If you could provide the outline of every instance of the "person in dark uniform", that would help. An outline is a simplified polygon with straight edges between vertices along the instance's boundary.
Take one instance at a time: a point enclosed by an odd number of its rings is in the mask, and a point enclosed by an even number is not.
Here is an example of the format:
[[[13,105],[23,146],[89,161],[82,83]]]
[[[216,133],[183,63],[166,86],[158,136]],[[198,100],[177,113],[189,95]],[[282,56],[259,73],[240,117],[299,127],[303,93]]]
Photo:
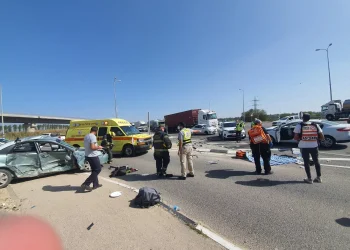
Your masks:
[[[102,143],[101,141],[101,145],[104,149],[108,155],[108,162],[106,163],[110,164],[111,163],[113,158],[112,151],[113,145],[114,147],[112,140],[112,136],[110,134],[106,134],[103,138]]]
[[[164,177],[172,177],[172,175],[166,173],[168,165],[170,162],[170,157],[168,149],[172,148],[172,143],[168,136],[169,135],[164,132],[164,125],[160,125],[156,130],[156,131],[153,137],[154,157],[155,161],[156,159],[156,164],[157,174],[159,178]]]
[[[270,160],[271,156],[271,152],[270,148],[273,146],[271,138],[268,133],[264,127],[262,127],[262,122],[257,119],[254,121],[254,125],[248,132],[249,137],[250,141],[250,145],[254,159],[257,174],[261,174],[262,169],[261,168],[260,157],[262,157],[264,164],[265,175],[268,175],[274,173],[271,171]]]

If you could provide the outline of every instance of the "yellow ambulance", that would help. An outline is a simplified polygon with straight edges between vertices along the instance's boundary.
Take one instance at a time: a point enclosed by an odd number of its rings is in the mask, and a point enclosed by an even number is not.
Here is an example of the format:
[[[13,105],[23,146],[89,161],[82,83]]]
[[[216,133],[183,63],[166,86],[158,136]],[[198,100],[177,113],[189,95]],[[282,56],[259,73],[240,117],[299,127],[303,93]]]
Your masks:
[[[112,135],[113,142],[114,146],[112,152],[116,154],[122,154],[129,157],[132,156],[139,152],[143,152],[147,151],[152,148],[152,137],[149,135],[140,133],[135,126],[132,126],[128,121],[121,119],[105,119],[101,120],[72,120],[68,129],[65,140],[67,143],[75,147],[84,147],[84,137],[89,133],[92,126],[97,126],[98,128],[97,137],[99,145],[106,134]]]

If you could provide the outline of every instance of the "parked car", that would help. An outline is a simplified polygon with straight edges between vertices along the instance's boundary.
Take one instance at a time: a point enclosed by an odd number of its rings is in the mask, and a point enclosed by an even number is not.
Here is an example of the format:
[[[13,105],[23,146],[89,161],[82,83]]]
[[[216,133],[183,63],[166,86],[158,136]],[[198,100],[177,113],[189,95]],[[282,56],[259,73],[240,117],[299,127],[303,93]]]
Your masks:
[[[205,124],[199,124],[191,128],[191,133],[194,134],[205,134],[207,135],[212,134],[216,134],[217,130],[216,128],[212,126],[208,126]]]
[[[347,120],[347,123],[350,124],[350,114]]]
[[[0,138],[0,145],[4,144],[8,142],[10,141],[4,138]]]
[[[46,136],[48,136],[56,138],[63,140],[65,140],[65,136],[63,136],[58,133],[44,133],[41,135]]]
[[[291,115],[293,116],[288,116],[278,119],[280,120],[274,121],[272,122],[272,126],[277,126],[288,123],[295,120],[299,120],[299,118],[300,120],[299,115]]]
[[[86,171],[92,170],[89,164],[85,159],[85,154],[84,150],[78,150],[60,139],[43,136],[40,137],[30,137],[8,142],[0,146],[0,188],[6,187],[13,179],[33,177],[41,176],[54,173],[67,171],[73,169],[78,169]],[[104,151],[100,151],[99,157],[102,164],[107,163],[108,159],[108,155]]]
[[[321,141],[321,146],[326,147],[324,148],[329,148],[333,147],[337,143],[343,143],[350,142],[350,124],[341,124],[325,120],[310,120],[319,125],[323,131],[325,137],[325,141]],[[291,122],[287,124],[283,124],[279,126],[275,127],[267,128],[269,135],[271,136],[274,143],[284,142],[285,143],[298,143],[294,138],[294,129],[302,120]]]
[[[228,138],[235,138],[236,136],[236,122],[223,122],[220,126],[218,130],[219,136],[220,136],[222,140],[224,140]],[[243,140],[246,136],[246,133],[244,129],[243,129],[241,135]]]

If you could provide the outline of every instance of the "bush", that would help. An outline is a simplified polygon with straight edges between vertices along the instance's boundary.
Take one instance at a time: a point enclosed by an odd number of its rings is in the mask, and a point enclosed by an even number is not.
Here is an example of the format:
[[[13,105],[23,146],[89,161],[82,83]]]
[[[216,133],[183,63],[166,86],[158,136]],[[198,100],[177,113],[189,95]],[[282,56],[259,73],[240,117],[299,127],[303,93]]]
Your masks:
[[[5,138],[9,140],[14,140],[17,138],[21,138],[25,137],[41,135],[44,133],[59,133],[60,135],[64,135],[66,134],[66,130],[65,129],[63,130],[43,130],[32,132],[9,132],[5,133]]]

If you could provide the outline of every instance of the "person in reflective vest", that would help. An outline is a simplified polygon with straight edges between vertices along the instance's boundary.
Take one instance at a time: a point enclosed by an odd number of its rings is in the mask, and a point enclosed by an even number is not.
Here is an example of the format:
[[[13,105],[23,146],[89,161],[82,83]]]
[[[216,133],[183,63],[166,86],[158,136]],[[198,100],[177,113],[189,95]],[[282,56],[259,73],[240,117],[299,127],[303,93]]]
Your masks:
[[[108,162],[106,163],[110,164],[111,163],[113,158],[112,149],[114,145],[113,146],[112,137],[110,134],[107,134],[103,136],[103,141],[102,139],[101,145],[108,155]]]
[[[154,157],[156,161],[156,166],[157,174],[159,178],[166,177],[171,177],[174,176],[166,173],[168,165],[169,165],[170,161],[169,149],[172,147],[172,143],[168,136],[164,131],[164,125],[160,125],[156,130],[156,131],[153,137]]]
[[[262,127],[262,123],[260,120],[256,119],[254,122],[254,126],[248,132],[250,143],[250,145],[254,159],[255,164],[256,168],[256,174],[261,174],[262,170],[261,166],[260,157],[263,159],[265,173],[266,175],[271,174],[272,174],[270,163],[271,153],[270,147],[272,147],[272,142],[271,138],[268,133],[264,127]]]
[[[179,147],[178,154],[180,158],[181,166],[181,175],[178,179],[185,180],[186,180],[186,177],[194,177],[194,172],[192,154],[193,150],[191,138],[192,134],[190,129],[186,128],[184,123],[180,122],[178,126],[179,131],[178,136],[179,143],[178,145]],[[187,173],[187,169],[188,171],[190,173]]]
[[[302,156],[304,163],[305,170],[307,178],[303,180],[307,183],[311,184],[314,182],[322,183],[321,174],[321,168],[318,157],[318,152],[319,140],[324,140],[323,132],[319,125],[310,121],[311,116],[307,113],[303,113],[302,120],[304,121],[299,124],[297,124],[294,130],[294,139],[299,141],[298,147],[300,148]],[[314,162],[316,170],[317,176],[313,181],[312,179],[310,169],[310,154]]]
[[[236,142],[240,142],[241,140],[242,134],[243,128],[244,130],[245,125],[243,121],[238,120],[236,123]]]

